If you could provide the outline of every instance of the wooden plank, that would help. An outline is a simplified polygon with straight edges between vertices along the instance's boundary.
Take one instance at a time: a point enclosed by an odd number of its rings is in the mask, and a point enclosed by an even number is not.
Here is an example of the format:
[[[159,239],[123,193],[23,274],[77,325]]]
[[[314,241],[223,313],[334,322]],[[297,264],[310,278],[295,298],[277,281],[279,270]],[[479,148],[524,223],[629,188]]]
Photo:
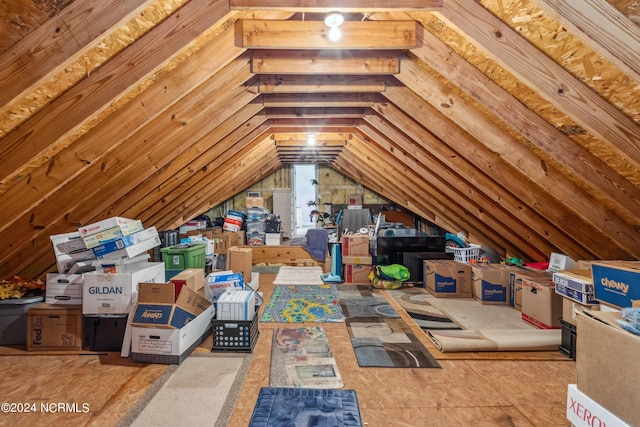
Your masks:
[[[585,0],[579,4],[560,0],[532,0],[531,2],[558,21],[574,35],[578,37],[585,43],[624,72],[637,83],[640,83],[640,29],[637,24],[631,21],[610,3],[596,0]]]
[[[636,169],[640,169],[640,131],[640,126],[607,101],[600,97],[591,89],[575,78],[566,70],[546,56],[478,3],[459,0],[448,0],[438,12],[434,12],[454,28],[457,28],[471,39],[475,45],[551,103],[598,138],[610,145]],[[493,31],[485,31],[487,27]]]
[[[321,21],[238,20],[236,24],[237,45],[249,49],[364,49],[373,49],[377,50],[392,49],[410,49],[416,47],[417,22],[413,21],[346,21],[339,27],[342,36],[336,42],[329,39],[329,28]]]
[[[311,76],[277,75],[261,75],[259,78],[259,91],[262,93],[309,93],[313,92],[328,93],[371,93],[380,92],[385,90],[385,82],[383,78],[352,76],[329,76],[325,75]]]
[[[229,5],[231,9],[237,9],[258,10],[265,9],[276,10],[281,9],[299,11],[322,12],[329,12],[337,10],[344,11],[377,11],[400,10],[432,10],[441,7],[443,0],[351,0],[347,3],[340,0],[317,0],[311,1],[289,0],[229,0]]]
[[[275,140],[277,146],[295,145],[301,141],[307,141],[310,134],[314,135],[313,137],[316,141],[317,144],[330,145],[344,145],[344,141],[350,139],[351,137],[350,133],[344,132],[326,132],[318,133],[308,132],[300,133],[290,132],[284,133],[273,131],[275,132],[271,135],[271,139]]]
[[[332,93],[326,94],[320,93],[294,94],[284,93],[282,94],[267,94],[263,95],[263,103],[265,107],[298,107],[302,105],[306,107],[371,107],[374,103],[372,93],[357,94],[353,93]]]
[[[309,108],[303,107],[297,108],[267,108],[267,114],[271,119],[288,118],[304,119],[311,118],[361,118],[371,110],[367,108],[346,107],[348,108],[332,107],[325,108],[321,107],[311,107]]]
[[[544,190],[548,199],[556,201],[551,206],[561,203],[576,215],[604,235],[615,233],[616,244],[623,248],[630,254],[640,255],[640,248],[635,244],[640,238],[640,233],[635,227],[627,223],[600,202],[593,200],[589,210],[581,207],[584,200],[593,199],[586,191],[554,168],[542,163],[539,156],[490,121],[473,106],[466,103],[464,99],[452,93],[449,88],[427,73],[422,72],[418,66],[407,61],[398,79],[407,85],[406,88],[390,87],[384,96],[406,109],[410,98],[415,96],[407,87],[424,99],[435,108],[455,121],[457,125],[464,129],[504,159],[509,164],[520,171]],[[442,129],[438,133],[443,140],[452,132],[447,129]],[[564,223],[564,229],[568,231],[574,229],[575,225],[571,223]],[[438,123],[429,124],[433,132]],[[532,207],[538,206],[539,201],[532,201]],[[417,107],[408,112],[413,115]],[[573,234],[588,234],[586,228],[584,233]],[[396,92],[393,96],[389,92]],[[559,223],[558,227],[563,228]]]
[[[192,46],[195,38],[225,17],[228,11],[227,2],[223,0],[215,0],[216,8],[207,0],[192,0],[170,19],[164,21],[136,42],[53,102],[50,106],[36,114],[25,124],[3,138],[3,149],[0,153],[0,161],[3,165],[0,175],[0,193],[4,192],[8,186],[24,178],[29,170],[41,165],[66,146],[65,142],[81,127],[135,87],[143,80],[149,77],[182,51]],[[160,44],[158,48],[148,49],[156,44]]]
[[[60,15],[55,16],[29,34],[0,56],[0,105],[5,105],[29,92],[34,85],[51,77],[65,66],[65,62],[75,59],[92,48],[115,31],[124,23],[155,2],[154,0],[116,0],[107,2],[96,1],[74,2],[64,9]]]
[[[423,31],[420,37],[421,47],[412,50],[411,54],[423,61],[522,135],[539,149],[546,153],[574,176],[579,178],[596,192],[596,198],[605,201],[619,215],[630,223],[640,223],[640,190],[597,157],[567,136],[526,106],[496,83],[489,79],[481,72],[428,31]],[[403,59],[403,66],[416,68]]]
[[[308,251],[298,246],[252,246],[253,261],[253,265],[271,265],[275,264],[294,265],[314,265],[323,266],[327,263],[319,261],[312,258]]]
[[[258,74],[276,74],[341,75],[386,75],[399,73],[400,62],[398,57],[399,53],[395,51],[378,51],[304,50],[257,50],[252,52],[252,72]]]

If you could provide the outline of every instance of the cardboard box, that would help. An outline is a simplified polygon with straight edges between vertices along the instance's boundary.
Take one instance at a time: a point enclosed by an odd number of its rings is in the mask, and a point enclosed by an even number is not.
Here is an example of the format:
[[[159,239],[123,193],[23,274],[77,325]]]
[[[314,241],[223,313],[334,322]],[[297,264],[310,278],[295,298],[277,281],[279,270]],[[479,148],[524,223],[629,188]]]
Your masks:
[[[344,283],[369,283],[372,281],[368,278],[372,270],[371,265],[357,264],[343,264]]]
[[[372,265],[373,263],[373,259],[370,255],[362,256],[357,255],[355,256],[343,256],[342,259],[343,264],[353,264],[368,265]]]
[[[99,259],[114,259],[133,258],[161,245],[160,237],[156,235],[155,237],[134,244],[130,246],[126,246],[122,240],[117,240],[92,248],[95,256]]]
[[[363,195],[360,193],[355,193],[353,194],[349,194],[347,198],[347,205],[350,206],[362,206],[363,204]]]
[[[556,292],[564,297],[568,298],[585,305],[597,305],[598,303],[594,296],[593,289],[594,289],[592,275],[590,270],[566,270],[553,273],[553,280]]]
[[[123,235],[121,227],[114,227],[100,232],[82,237],[83,242],[87,248],[93,248],[100,245],[112,242],[118,240],[122,240]]]
[[[252,276],[253,248],[241,247],[236,246],[228,249],[227,256],[227,269],[237,273],[241,273],[244,280],[250,281]]]
[[[563,297],[557,294],[553,282],[549,279],[524,279],[522,282],[522,320],[540,329],[561,329],[560,319],[562,315],[562,301]]]
[[[368,235],[350,235],[342,237],[342,256],[370,256],[370,241]]]
[[[221,320],[251,320],[255,317],[256,299],[256,294],[254,291],[246,290],[227,290],[218,298],[216,310],[216,319]]]
[[[204,269],[188,269],[184,270],[176,275],[170,279],[170,282],[186,286],[195,291],[204,294],[205,280]]]
[[[29,308],[28,313],[27,338],[27,351],[47,351],[70,350],[82,350],[82,316],[80,308],[60,306],[43,303]]]
[[[264,198],[262,197],[246,197],[245,201],[245,205],[247,208],[256,207],[264,207]]]
[[[120,217],[114,217],[84,226],[79,228],[78,231],[83,238],[87,236],[102,232],[117,227],[121,229],[122,235],[129,235],[144,229],[141,221]]]
[[[241,240],[241,233],[239,232],[226,231],[221,228],[212,228],[203,230],[188,232],[187,236],[200,234],[214,241],[214,253],[223,255],[227,255],[227,249],[231,247],[240,245],[244,240],[244,236]]]
[[[178,291],[175,284],[170,283],[140,283],[139,300],[136,306],[132,320],[132,324],[137,326],[150,325],[161,328],[180,328],[184,326],[211,306],[211,302],[197,292],[182,285]]]
[[[570,270],[575,268],[576,261],[570,257],[566,255],[557,253],[551,253],[550,258],[548,271],[553,272],[557,272],[563,270]]]
[[[492,264],[472,264],[471,268],[473,287],[472,293],[474,298],[479,300],[483,304],[510,305],[510,293],[508,271]]]
[[[50,304],[73,305],[82,305],[82,298],[83,274],[69,274],[47,273],[46,278],[45,303]]]
[[[207,277],[207,284],[205,287],[205,297],[215,304],[220,296],[227,290],[231,288],[240,290],[244,289],[244,281],[241,273],[234,273],[228,270],[226,271],[216,272],[210,273]]]
[[[453,297],[472,298],[471,265],[451,260],[423,260],[425,286],[430,293],[437,297]]]
[[[57,269],[59,273],[67,273],[75,263],[95,259],[95,256],[91,250],[86,247],[81,237],[79,232],[71,232],[73,233],[68,233],[50,236],[56,260]]]
[[[529,269],[524,267],[512,266],[508,266],[507,270],[509,271],[509,283],[511,294],[511,299],[510,304],[521,311],[521,295],[517,297],[516,292],[522,290],[522,281],[525,279],[535,280],[536,279],[552,279],[552,273],[550,272],[542,271],[534,269]],[[520,303],[518,306],[518,300]]]
[[[640,306],[640,261],[594,261],[592,264],[592,269],[594,288],[594,295],[596,299],[619,308],[636,306]]]
[[[137,301],[138,284],[142,282],[165,282],[165,265],[161,262],[145,263],[141,268],[139,263],[133,264],[126,264],[122,266],[122,272],[114,273],[91,272],[84,274],[83,295],[82,309],[84,315],[95,314],[126,314],[130,312],[131,308]]]
[[[210,307],[183,327],[179,329],[172,329],[147,326],[132,326],[132,360],[138,362],[156,363],[179,364],[202,342],[203,337],[207,335],[211,329],[213,319],[215,311],[214,306]]]
[[[568,384],[566,416],[573,427],[628,427],[630,426],[597,402],[577,388],[577,384]]]
[[[586,310],[592,310],[599,311],[600,309],[600,304],[590,305],[586,305],[579,303],[572,299],[564,297],[563,302],[562,319],[573,326],[577,326],[577,313]]]
[[[638,398],[640,391],[640,365],[637,358],[640,353],[640,337],[624,330],[615,322],[621,318],[619,313],[599,311],[581,312],[577,318],[577,333],[580,338],[577,342],[577,357],[576,361],[577,383],[578,389],[614,415],[630,425],[640,426],[640,405],[638,405]]]

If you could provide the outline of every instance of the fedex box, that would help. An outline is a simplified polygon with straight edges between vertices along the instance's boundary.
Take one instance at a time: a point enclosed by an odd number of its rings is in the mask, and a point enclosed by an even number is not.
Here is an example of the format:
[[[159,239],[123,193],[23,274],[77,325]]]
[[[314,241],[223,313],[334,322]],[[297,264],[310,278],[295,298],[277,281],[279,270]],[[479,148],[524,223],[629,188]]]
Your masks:
[[[156,363],[179,364],[201,343],[203,338],[210,332],[215,311],[215,307],[211,306],[180,329],[161,328],[150,326],[132,326],[132,360],[138,362]]]
[[[473,288],[472,293],[474,298],[478,299],[483,304],[509,305],[510,301],[510,293],[508,272],[504,269],[494,265],[488,264],[478,264],[476,265],[471,265]]]
[[[563,297],[555,292],[555,288],[551,280],[539,279],[523,279],[522,284],[522,320],[540,329],[557,329],[561,328],[560,319],[562,315],[563,303]]]
[[[640,261],[594,261],[592,264],[592,269],[594,288],[594,295],[596,299],[619,308],[636,306],[640,305]]]
[[[437,297],[457,297],[472,298],[471,266],[467,264],[451,260],[424,260],[423,262],[425,285],[428,291],[433,295]]]
[[[141,264],[139,263],[122,265],[121,272],[115,273],[89,272],[84,274],[82,309],[83,314],[87,315],[96,314],[128,314],[133,304],[137,303],[137,291],[139,282],[165,282],[165,276],[164,263],[159,262]]]
[[[47,273],[46,278],[45,302],[48,304],[75,305],[82,305],[82,298],[83,274],[69,274]]]
[[[616,322],[621,318],[620,313],[600,311],[585,311],[578,314],[577,319],[577,334],[579,338],[576,343],[577,356],[576,361],[577,383],[578,389],[620,419],[632,426],[640,426],[640,406],[637,399],[640,394],[640,365],[637,358],[640,353],[640,337],[624,330]]]
[[[79,307],[68,307],[42,303],[29,308],[28,312],[27,335],[27,351],[82,350],[83,333],[81,329],[82,321],[81,311]]]

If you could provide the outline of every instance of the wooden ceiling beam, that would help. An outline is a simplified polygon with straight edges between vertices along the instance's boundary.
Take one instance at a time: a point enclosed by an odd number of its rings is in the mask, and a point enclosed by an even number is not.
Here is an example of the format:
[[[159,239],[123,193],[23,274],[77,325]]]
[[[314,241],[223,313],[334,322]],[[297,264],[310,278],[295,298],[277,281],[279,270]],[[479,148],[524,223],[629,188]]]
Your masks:
[[[329,107],[325,108],[321,107],[309,107],[311,108],[301,107],[296,108],[293,107],[289,108],[265,108],[270,119],[293,118],[301,120],[308,119],[317,119],[352,118],[357,119],[362,117],[371,111],[369,108],[364,108],[348,107],[344,108],[336,107]]]
[[[447,0],[441,9],[434,13],[452,27],[457,29],[490,57],[549,102],[600,140],[607,144],[629,162],[632,167],[640,170],[640,126],[616,107],[601,97],[592,89],[577,79],[572,74],[536,48],[511,28],[478,3],[461,0]]]
[[[323,21],[265,20],[243,20],[236,21],[236,45],[248,49],[280,49],[297,50],[320,49],[361,50],[410,49],[416,47],[416,34],[418,24],[413,20],[401,21],[346,21],[338,27],[342,35],[337,41],[330,40],[329,34],[330,28]]]
[[[637,83],[640,83],[640,27],[630,20],[610,3],[597,0],[584,0],[578,4],[574,2],[559,0],[531,0],[532,3],[561,23],[565,27],[574,35],[620,69]]]
[[[256,74],[285,74],[308,75],[392,75],[400,72],[399,51],[372,51],[312,50],[254,50],[252,54],[252,72]]]
[[[402,10],[433,10],[442,6],[443,0],[351,0],[348,2],[341,0],[315,0],[311,1],[305,0],[229,0],[229,5],[231,9],[247,10],[280,10],[314,12],[330,12],[338,10],[343,12],[360,11],[366,11],[370,12],[377,11]]]
[[[277,132],[275,130],[271,137],[275,141],[277,146],[294,146],[302,142],[307,142],[311,133],[317,144],[328,145],[344,145],[345,140],[351,139],[351,134],[348,132],[303,132],[299,133],[291,132]]]
[[[419,39],[421,46],[412,50],[410,56],[416,60],[427,64],[478,102],[500,119],[526,138],[528,142],[557,162],[573,176],[591,188],[590,192],[597,200],[602,200],[618,214],[632,224],[640,224],[640,190],[589,151],[577,143],[523,104],[499,85],[486,77],[483,73],[459,55],[429,31],[422,31]],[[421,66],[402,59],[404,74],[424,77],[419,83],[415,77],[416,84],[425,87],[442,85],[420,70]],[[442,94],[441,99],[451,96],[452,90],[446,89]],[[480,128],[494,134],[493,130],[482,126]],[[511,150],[512,145],[506,144],[507,155]],[[441,102],[429,100],[435,107]],[[399,75],[399,81],[406,81],[405,76]],[[459,99],[454,98],[454,104],[458,105]],[[467,113],[461,112],[461,117],[466,117]],[[514,160],[520,156],[515,154]],[[534,173],[528,170],[527,174]]]
[[[263,103],[265,107],[284,107],[295,108],[301,106],[306,108],[313,107],[358,107],[362,108],[371,107],[374,103],[374,98],[371,93],[365,93],[361,94],[351,93],[346,94],[340,93],[332,93],[328,94],[318,93],[308,93],[304,94],[267,94],[263,95]]]
[[[261,93],[371,93],[375,93],[384,91],[386,87],[384,78],[375,77],[318,75],[314,76],[278,75],[259,75],[259,89]]]

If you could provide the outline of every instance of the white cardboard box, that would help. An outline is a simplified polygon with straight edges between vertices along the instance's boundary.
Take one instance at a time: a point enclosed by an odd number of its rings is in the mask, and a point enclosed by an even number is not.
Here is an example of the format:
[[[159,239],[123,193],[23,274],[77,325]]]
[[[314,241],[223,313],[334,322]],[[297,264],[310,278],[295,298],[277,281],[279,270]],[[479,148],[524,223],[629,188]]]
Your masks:
[[[217,320],[252,320],[255,314],[256,300],[256,296],[254,291],[242,290],[226,290],[219,298],[217,302]]]
[[[107,219],[81,227],[77,230],[83,238],[87,236],[117,227],[121,229],[123,235],[128,235],[143,230],[142,221],[119,217],[112,217]]]
[[[94,253],[98,259],[105,260],[114,260],[126,258],[133,258],[144,253],[152,248],[160,246],[162,242],[157,234],[155,237],[137,243],[130,246],[118,247],[118,242],[123,243],[119,240],[93,248]]]
[[[69,274],[47,273],[46,278],[45,302],[48,304],[73,305],[82,305],[82,296],[83,274]]]
[[[566,415],[567,419],[576,427],[592,427],[596,426],[617,427],[629,427],[629,424],[624,422],[578,389],[576,384],[569,384],[567,398]]]
[[[57,269],[59,273],[67,273],[69,270],[75,263],[92,259],[95,259],[95,256],[91,250],[86,248],[85,244],[80,236],[79,232],[71,232],[73,233],[68,233],[50,236],[57,263]]]
[[[165,276],[164,263],[160,262],[148,263],[141,269],[140,264],[124,265],[121,272],[117,273],[90,272],[84,274],[82,305],[84,315],[95,314],[128,314],[137,301],[137,290],[139,282],[165,282]]]
[[[178,329],[132,326],[132,352],[137,353],[162,356],[181,356],[198,340],[204,335],[211,326],[215,311],[214,307],[211,306],[182,328]]]

